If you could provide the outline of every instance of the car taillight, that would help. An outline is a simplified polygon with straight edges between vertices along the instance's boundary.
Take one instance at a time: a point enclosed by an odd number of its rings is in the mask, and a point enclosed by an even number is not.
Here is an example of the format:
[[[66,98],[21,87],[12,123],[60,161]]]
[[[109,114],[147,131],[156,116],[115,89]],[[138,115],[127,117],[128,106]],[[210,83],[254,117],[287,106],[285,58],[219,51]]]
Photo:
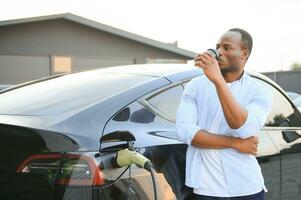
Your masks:
[[[16,172],[21,174],[25,174],[40,175],[47,178],[50,181],[60,185],[71,186],[96,186],[104,184],[104,178],[103,174],[95,162],[91,157],[85,155],[69,154],[44,154],[46,155],[41,154],[37,155],[33,155],[24,160],[21,165],[17,168]]]

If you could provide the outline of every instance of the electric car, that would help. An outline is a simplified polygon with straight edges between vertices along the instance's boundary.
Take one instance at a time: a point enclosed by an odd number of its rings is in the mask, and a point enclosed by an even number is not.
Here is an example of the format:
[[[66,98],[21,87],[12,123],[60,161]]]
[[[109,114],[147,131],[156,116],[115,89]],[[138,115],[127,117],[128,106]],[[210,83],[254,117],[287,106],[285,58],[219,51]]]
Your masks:
[[[115,67],[49,77],[15,86],[0,93],[0,199],[20,199],[71,200],[154,199],[190,199],[192,190],[184,185],[185,175],[185,154],[187,146],[176,139],[175,124],[176,112],[183,91],[189,81],[195,77],[204,75],[201,70],[187,64],[149,64]],[[265,125],[259,133],[259,146],[257,159],[261,166],[268,192],[266,196],[266,200],[296,200],[301,198],[301,117],[299,111],[282,89],[270,79],[258,73],[248,72],[255,80],[267,85],[274,92],[274,103]],[[156,174],[155,186],[156,190],[155,196],[152,177],[148,171],[135,165],[119,167],[113,165],[117,152],[127,148],[136,151],[147,158],[153,163]]]

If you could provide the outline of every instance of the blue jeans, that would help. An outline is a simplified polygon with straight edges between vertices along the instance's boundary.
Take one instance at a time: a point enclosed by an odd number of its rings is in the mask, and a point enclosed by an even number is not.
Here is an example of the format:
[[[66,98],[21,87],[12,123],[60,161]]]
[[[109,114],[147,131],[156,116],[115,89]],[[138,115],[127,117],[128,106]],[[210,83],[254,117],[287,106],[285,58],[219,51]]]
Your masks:
[[[261,192],[254,194],[245,196],[233,197],[215,197],[200,195],[195,194],[194,197],[195,200],[264,200],[264,191],[261,191]]]

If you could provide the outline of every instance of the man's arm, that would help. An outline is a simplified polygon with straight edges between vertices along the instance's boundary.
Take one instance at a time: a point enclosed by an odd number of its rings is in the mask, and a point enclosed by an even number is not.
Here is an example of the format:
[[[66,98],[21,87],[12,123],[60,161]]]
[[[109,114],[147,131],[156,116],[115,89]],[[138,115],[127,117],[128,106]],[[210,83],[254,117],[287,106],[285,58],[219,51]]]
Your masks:
[[[224,148],[234,148],[242,152],[246,153],[255,154],[254,146],[257,146],[258,141],[256,137],[249,138],[245,140],[239,138],[217,135],[209,133],[203,130],[197,125],[198,115],[198,111],[196,99],[197,89],[198,85],[197,80],[192,80],[187,86],[183,93],[182,98],[180,104],[178,108],[176,121],[177,137],[179,140],[189,145],[192,145],[201,148],[221,149]]]
[[[219,79],[221,80],[214,82],[217,91],[222,108],[225,118],[230,128],[235,129],[237,129],[241,127],[245,122],[248,116],[248,114],[247,110],[242,107],[235,99],[227,85],[224,79]]]
[[[257,155],[257,151],[258,139],[257,137],[252,136],[248,138],[244,139],[236,137],[226,136],[216,135],[208,132],[204,130],[199,130],[195,135],[191,143],[192,145],[200,148],[215,149],[233,148],[243,153],[251,154],[255,156]]]
[[[230,128],[235,132],[234,136],[238,137],[245,138],[252,136],[258,132],[263,125],[266,118],[270,110],[272,105],[273,97],[271,91],[263,86],[254,89],[256,93],[253,98],[251,103],[244,108],[237,102],[232,94],[225,81],[222,75],[216,59],[215,59],[207,53],[197,55],[197,61],[195,65],[203,69],[204,72],[208,79],[214,83],[220,100],[225,118]]]
[[[248,114],[247,118],[245,122],[240,128],[236,129],[231,129],[229,130],[229,134],[235,137],[246,138],[254,135],[254,133],[258,133],[263,126],[265,122],[272,107],[273,101],[273,95],[272,91],[263,84],[262,84],[255,82],[253,84],[253,89],[252,89],[254,93],[252,98],[249,104],[246,105],[246,109],[248,113]]]
[[[203,69],[204,73],[209,80],[215,85],[219,98],[225,118],[230,128],[235,129],[236,129],[242,126],[245,122],[247,118],[248,114],[248,113],[235,99],[227,85],[225,80],[222,75],[220,68],[216,59],[211,56],[207,53],[204,53],[197,56],[196,59],[195,65]]]

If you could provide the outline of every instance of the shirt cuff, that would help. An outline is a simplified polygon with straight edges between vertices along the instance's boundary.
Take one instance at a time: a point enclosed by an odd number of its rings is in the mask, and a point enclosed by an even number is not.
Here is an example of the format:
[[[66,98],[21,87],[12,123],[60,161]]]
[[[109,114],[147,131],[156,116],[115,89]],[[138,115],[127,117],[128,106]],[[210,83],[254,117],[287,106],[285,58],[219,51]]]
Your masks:
[[[177,127],[177,131],[178,139],[185,143],[189,145],[191,145],[191,143],[193,139],[196,134],[200,129],[200,127],[194,124],[187,124],[183,125],[178,125]]]

